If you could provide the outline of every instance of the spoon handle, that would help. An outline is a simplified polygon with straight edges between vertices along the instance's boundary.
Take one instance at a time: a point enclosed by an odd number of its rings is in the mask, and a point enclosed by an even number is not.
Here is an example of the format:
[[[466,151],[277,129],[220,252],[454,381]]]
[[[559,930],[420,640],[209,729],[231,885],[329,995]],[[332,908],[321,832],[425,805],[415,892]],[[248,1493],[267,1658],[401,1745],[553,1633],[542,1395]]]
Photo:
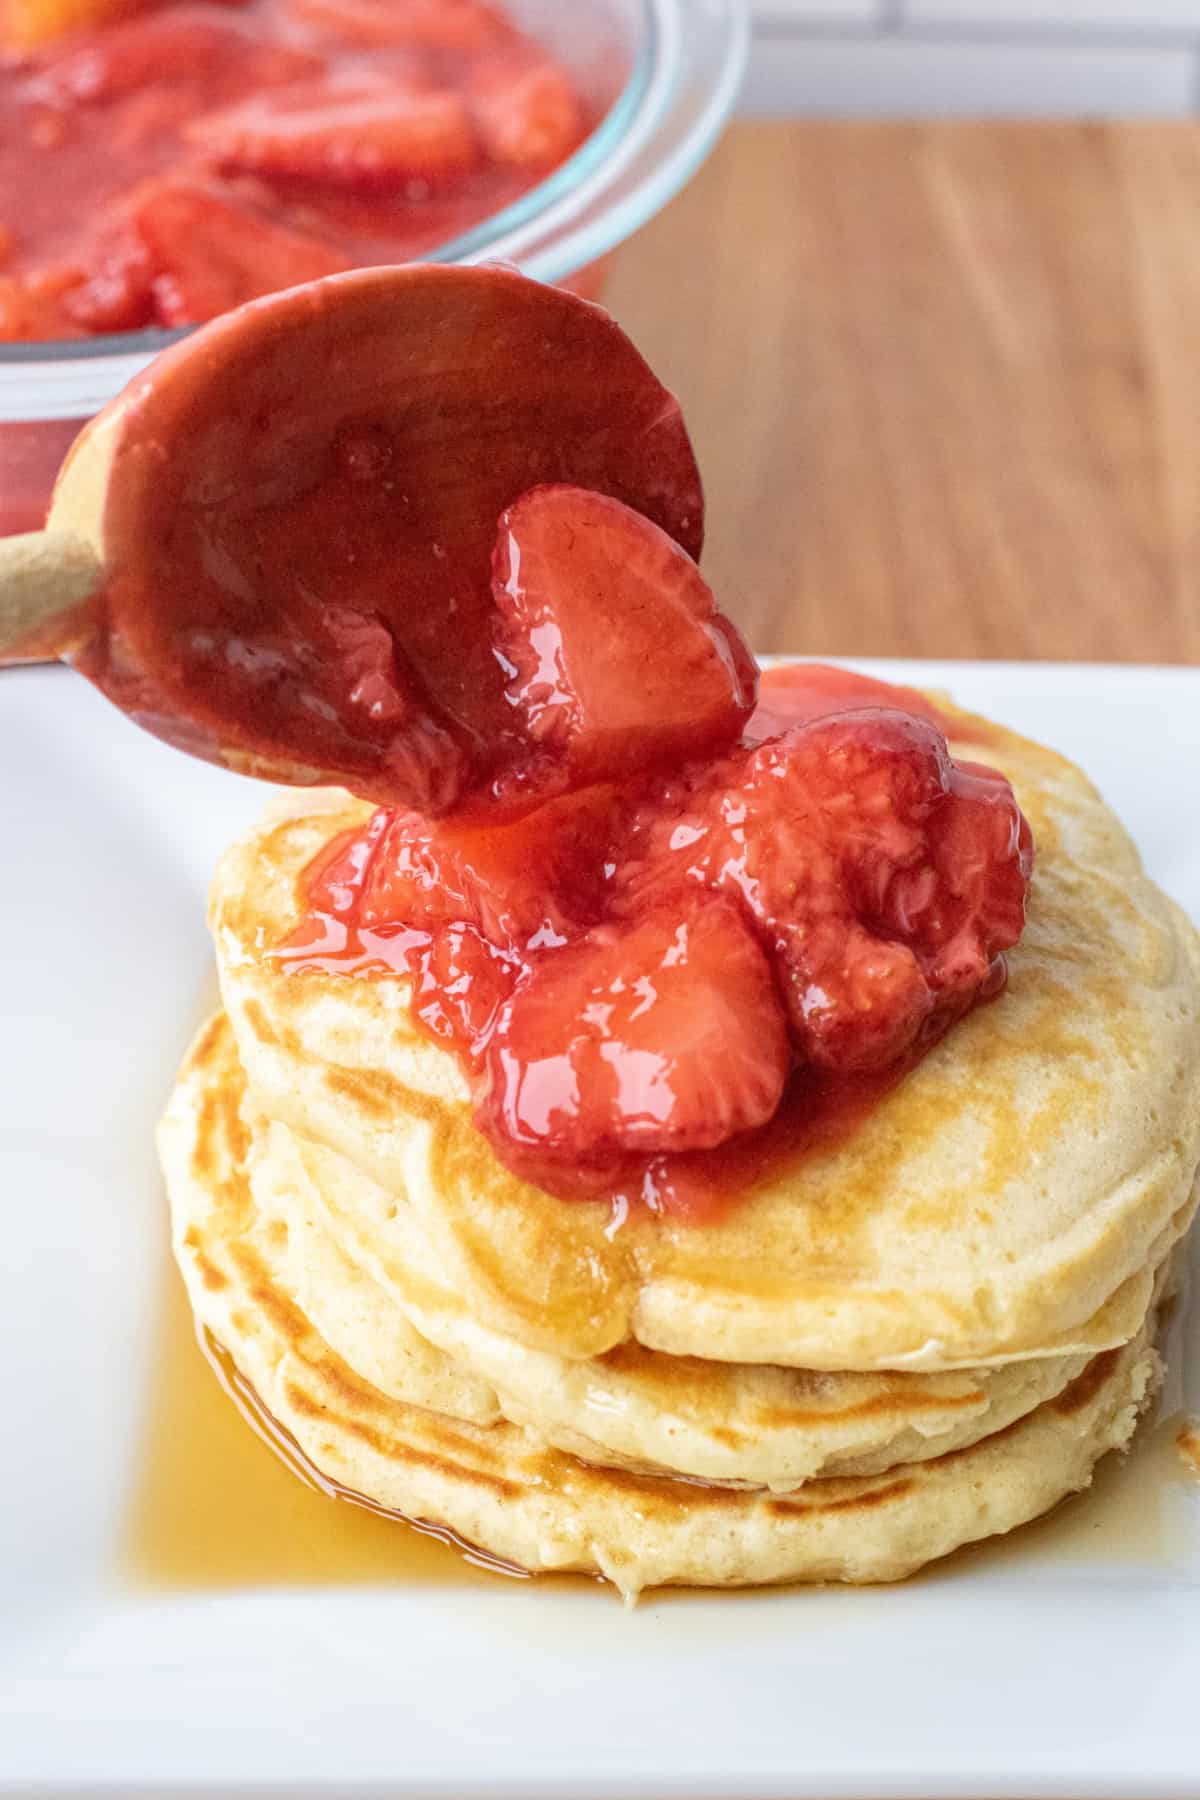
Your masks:
[[[98,587],[103,569],[95,550],[84,539],[59,531],[44,531],[0,538],[0,666],[52,659],[68,647],[75,633],[77,608]]]

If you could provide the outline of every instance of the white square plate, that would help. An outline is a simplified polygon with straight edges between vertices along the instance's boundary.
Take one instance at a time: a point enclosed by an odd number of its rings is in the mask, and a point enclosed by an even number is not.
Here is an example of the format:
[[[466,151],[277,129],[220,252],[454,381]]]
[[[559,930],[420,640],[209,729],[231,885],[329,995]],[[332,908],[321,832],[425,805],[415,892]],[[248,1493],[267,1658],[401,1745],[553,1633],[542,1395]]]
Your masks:
[[[0,1116],[0,1790],[6,1796],[284,1794],[336,1800],[473,1796],[720,1800],[1068,1796],[1200,1797],[1200,1485],[1131,1462],[1062,1518],[898,1588],[648,1598],[630,1613],[600,1588],[496,1584],[151,1592],[121,1584],[114,1555],[140,1453],[166,1231],[150,1135],[179,1054],[213,990],[202,909],[208,873],[221,845],[261,808],[257,786],[189,761],[147,739],[63,670],[0,673],[2,801]],[[911,664],[865,665],[892,678],[950,687],[961,701],[1055,745],[1086,765],[1132,829],[1157,880],[1200,916],[1200,670]],[[1200,1409],[1200,1345],[1179,1313],[1164,1413]]]

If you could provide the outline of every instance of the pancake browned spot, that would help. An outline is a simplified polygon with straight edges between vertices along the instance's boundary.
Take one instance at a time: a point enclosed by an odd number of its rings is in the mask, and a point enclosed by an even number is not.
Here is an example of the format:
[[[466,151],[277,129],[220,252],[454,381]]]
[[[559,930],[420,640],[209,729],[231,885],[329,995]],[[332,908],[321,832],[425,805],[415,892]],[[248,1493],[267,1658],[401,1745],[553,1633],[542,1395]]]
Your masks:
[[[207,1066],[221,1047],[228,1029],[228,1022],[224,1014],[217,1012],[201,1029],[191,1048],[190,1059],[199,1067]]]
[[[569,1457],[556,1452],[547,1452],[538,1466],[547,1481],[563,1480],[576,1488],[597,1485],[606,1493],[624,1493],[641,1509],[652,1503],[685,1515],[694,1515],[699,1512],[743,1512],[749,1499],[758,1500],[758,1493],[695,1480],[613,1467],[598,1468],[577,1457]]]
[[[251,999],[246,1002],[242,1009],[243,1017],[250,1029],[262,1043],[272,1046],[278,1046],[280,1042],[280,1035],[272,1023],[265,1009],[257,999]]]
[[[352,1417],[338,1420],[340,1429],[361,1440],[380,1456],[437,1474],[460,1484],[483,1489],[504,1499],[518,1499],[525,1491],[522,1484],[478,1467],[417,1449],[411,1443],[390,1435],[364,1419]],[[327,1411],[305,1394],[301,1404],[293,1392],[291,1396],[300,1411],[323,1413]]]
[[[246,1289],[256,1306],[260,1307],[279,1333],[293,1346],[303,1343],[312,1333],[311,1324],[298,1307],[274,1286],[259,1254],[244,1241],[236,1239],[229,1243],[227,1253],[229,1260],[245,1280]]]
[[[224,1274],[202,1251],[196,1250],[194,1254],[195,1263],[205,1286],[212,1292],[218,1291],[228,1286],[228,1279]]]
[[[887,1416],[905,1417],[910,1414],[968,1408],[986,1401],[983,1389],[973,1388],[964,1393],[954,1395],[924,1391],[918,1387],[902,1389],[894,1388],[848,1406],[824,1409],[777,1406],[760,1408],[758,1416],[763,1424],[792,1426],[826,1424],[833,1420]]]
[[[202,1098],[192,1150],[192,1168],[197,1180],[203,1182],[212,1179],[217,1172],[216,1161],[218,1153],[216,1135],[219,1124],[221,1103],[219,1091],[211,1090],[205,1092]]]
[[[871,1510],[897,1500],[911,1492],[914,1484],[912,1478],[907,1477],[890,1481],[882,1486],[827,1499],[811,1499],[802,1495],[777,1497],[767,1502],[768,1509],[784,1516],[796,1512],[839,1512]]]
[[[450,1109],[433,1097],[408,1088],[385,1074],[334,1066],[325,1071],[323,1080],[331,1093],[359,1108],[366,1116],[384,1120],[394,1119],[398,1114],[405,1114],[435,1125],[443,1124]]]
[[[1090,1402],[1111,1377],[1118,1354],[1114,1349],[1095,1356],[1080,1376],[1063,1391],[1052,1403],[1059,1414],[1065,1416],[1078,1412]]]

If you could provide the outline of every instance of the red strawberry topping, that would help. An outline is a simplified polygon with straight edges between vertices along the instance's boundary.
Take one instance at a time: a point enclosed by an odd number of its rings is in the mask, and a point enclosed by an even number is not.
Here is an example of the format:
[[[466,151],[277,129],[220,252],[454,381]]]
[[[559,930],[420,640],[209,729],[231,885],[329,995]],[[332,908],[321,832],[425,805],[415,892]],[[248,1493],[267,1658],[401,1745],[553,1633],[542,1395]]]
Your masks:
[[[514,1150],[575,1163],[596,1163],[632,1151],[650,1153],[711,1147],[769,1121],[780,1101],[790,1064],[785,1024],[767,960],[736,906],[717,897],[694,895],[625,926],[602,924],[567,947],[547,952],[525,970],[499,1016],[487,1050],[488,1083],[481,1115],[494,1140]]]
[[[478,145],[464,99],[452,90],[393,81],[382,90],[374,86],[358,91],[322,90],[314,94],[281,98],[265,94],[233,109],[196,120],[186,133],[193,144],[222,169],[248,171],[272,181],[300,180],[360,191],[389,187],[413,177],[428,181],[461,176],[478,162]]]
[[[511,36],[511,29],[496,11],[479,0],[289,0],[294,11],[308,22],[328,29],[337,39],[365,46],[415,46],[444,51],[475,51]]]
[[[75,278],[72,274],[59,272],[55,275],[14,276],[0,275],[0,340],[23,341],[50,340],[78,335],[67,308]]]
[[[416,812],[377,811],[364,829],[337,837],[306,871],[306,900],[314,916],[287,948],[284,961],[355,973],[386,967],[414,978],[416,1015],[438,1036],[452,1039],[469,1061],[482,1054],[498,1004],[508,995],[527,958],[579,935],[602,914],[606,854],[621,814],[613,790],[598,786],[551,802],[512,825],[473,827],[431,820]]]
[[[467,95],[484,150],[494,162],[525,167],[552,167],[564,161],[583,137],[583,120],[577,95],[564,70],[528,46],[516,45],[489,52],[475,63],[468,80]]]
[[[362,891],[361,918],[368,926],[400,918],[425,930],[464,920],[505,950],[530,950],[561,943],[599,916],[603,861],[619,813],[611,789],[596,786],[548,803],[510,826],[457,826],[451,821],[433,823],[417,813],[384,814],[390,821]]]
[[[615,876],[618,905],[636,910],[647,897],[691,882],[739,895],[764,933],[776,962],[797,1052],[807,1064],[843,1071],[878,1067],[906,1054],[925,1030],[942,1026],[1003,975],[995,959],[1020,936],[1030,860],[1029,834],[1006,780],[987,771],[956,766],[936,728],[906,713],[879,709],[831,715],[667,783],[644,803],[629,835],[631,857]]]
[[[63,306],[71,318],[90,332],[135,330],[155,320],[153,281],[158,271],[146,243],[128,220],[102,231],[91,252],[84,278],[64,295]]]
[[[717,611],[713,595],[690,556],[647,518],[607,495],[567,486],[544,486],[526,494],[502,515],[493,566],[493,591],[499,615],[497,656],[510,678],[506,694],[536,749],[551,760],[560,782],[570,785],[631,775],[735,740],[753,708],[757,670],[733,624]]]
[[[953,724],[919,689],[879,681],[846,668],[814,663],[775,666],[760,675],[758,705],[746,728],[746,737],[755,743],[777,736],[794,727],[839,712],[886,707],[923,719],[949,736]]]
[[[321,240],[279,225],[216,187],[199,182],[166,179],[143,190],[130,208],[130,218],[155,271],[151,283],[155,318],[165,326],[200,322],[257,296],[337,272],[347,266],[346,260]]]
[[[500,618],[492,587],[497,521],[541,475],[618,497],[640,513],[634,527],[683,577],[663,600],[680,617],[685,671],[697,665],[707,717],[669,695],[675,753],[720,732],[732,742],[753,702],[719,662],[728,634],[690,560],[702,543],[702,502],[694,458],[675,402],[601,309],[509,270],[411,266],[354,271],[316,292],[294,286],[238,319],[214,322],[201,347],[168,350],[122,426],[138,442],[173,444],[165,478],[147,457],[105,516],[114,569],[75,663],[111,697],[168,737],[185,727],[188,748],[286,779],[336,784],[396,807],[510,818],[600,775],[614,738],[584,706],[568,734],[605,753],[581,758],[533,740],[495,653]],[[252,177],[234,189],[217,181],[159,182],[142,189],[131,223],[146,244],[156,317],[175,324],[338,263],[325,241],[256,216]],[[617,748],[663,735],[641,699],[623,719]],[[199,365],[206,373],[181,422],[178,385]],[[565,605],[565,639],[573,642],[583,624]],[[656,638],[634,619],[628,627],[651,650]],[[658,602],[648,578],[629,597]],[[263,356],[255,334],[271,335],[273,355]],[[638,669],[643,695],[656,689]]]
[[[413,1012],[426,1030],[457,1048],[479,1093],[478,1121],[502,1159],[522,1176],[569,1198],[603,1193],[696,1219],[719,1209],[725,1187],[752,1187],[810,1118],[816,1142],[828,1139],[839,1090],[856,1114],[977,999],[996,993],[1004,980],[1003,951],[1020,937],[1032,852],[1029,830],[1003,777],[950,759],[944,737],[926,717],[894,707],[897,690],[852,677],[849,699],[881,697],[881,706],[829,711],[833,686],[819,674],[806,700],[801,672],[789,682],[788,704],[810,722],[674,771],[581,790],[542,805],[516,822],[476,826],[379,811],[365,831],[333,845],[308,876],[308,900],[320,920],[286,949],[287,960],[332,969],[398,968],[413,979]]]
[[[294,46],[263,42],[249,25],[236,17],[214,17],[209,8],[178,6],[166,13],[118,21],[84,40],[72,39],[64,50],[46,53],[29,86],[30,95],[45,104],[69,110],[77,104],[106,104],[139,91],[168,88],[179,114],[182,98],[191,89],[201,89],[206,99],[228,102],[263,86],[274,86],[315,74],[323,66],[317,57]]]

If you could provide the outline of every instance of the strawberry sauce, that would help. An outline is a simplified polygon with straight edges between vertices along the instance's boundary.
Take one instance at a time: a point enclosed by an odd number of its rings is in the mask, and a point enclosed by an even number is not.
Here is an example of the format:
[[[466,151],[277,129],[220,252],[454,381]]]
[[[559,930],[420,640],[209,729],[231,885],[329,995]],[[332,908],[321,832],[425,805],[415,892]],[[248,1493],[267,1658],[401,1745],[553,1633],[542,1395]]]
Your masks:
[[[1033,854],[1028,828],[1003,776],[950,759],[939,714],[920,694],[811,665],[768,672],[740,740],[657,773],[630,774],[556,798],[514,823],[480,827],[384,809],[328,845],[304,874],[304,920],[275,954],[284,968],[360,979],[395,973],[412,981],[412,1016],[421,1030],[458,1056],[476,1098],[476,1121],[506,1166],[561,1198],[609,1198],[618,1217],[633,1206],[692,1219],[710,1218],[799,1156],[839,1141],[970,1007],[1003,991],[1006,949],[1019,939]]]
[[[201,322],[254,297],[353,266],[410,261],[516,200],[576,150],[595,121],[564,71],[485,0],[186,0],[143,9],[26,52],[0,50],[0,340],[56,339]]]

